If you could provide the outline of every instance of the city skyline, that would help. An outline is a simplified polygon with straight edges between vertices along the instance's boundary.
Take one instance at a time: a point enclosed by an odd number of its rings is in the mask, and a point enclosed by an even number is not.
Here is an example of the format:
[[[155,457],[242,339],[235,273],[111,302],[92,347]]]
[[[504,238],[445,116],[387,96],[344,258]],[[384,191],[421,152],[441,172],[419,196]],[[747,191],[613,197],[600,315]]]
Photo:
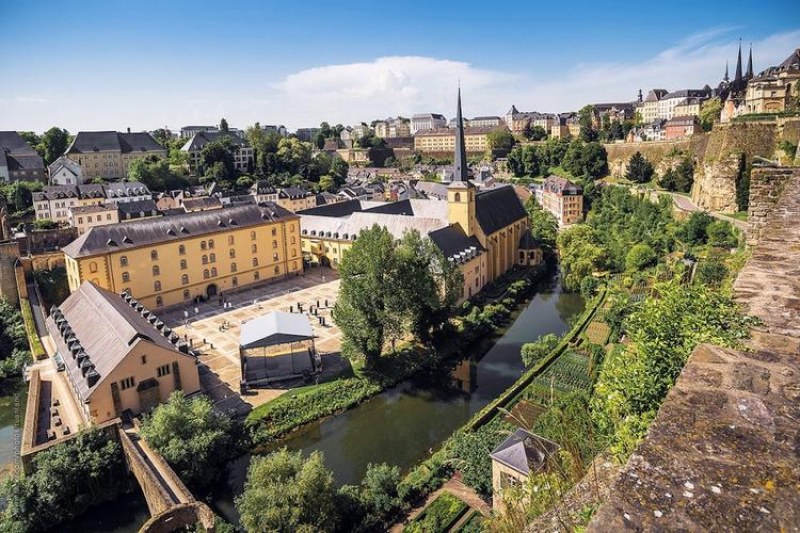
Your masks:
[[[637,92],[659,87],[674,90],[714,85],[721,80],[726,60],[733,64],[740,36],[745,53],[752,41],[756,72],[780,61],[800,44],[800,28],[792,27],[800,8],[788,1],[753,7],[719,3],[714,25],[699,15],[688,18],[680,6],[668,13],[654,13],[655,7],[641,8],[636,14],[655,16],[668,30],[651,36],[644,24],[631,24],[631,14],[593,8],[521,6],[485,14],[477,4],[384,10],[380,17],[371,16],[358,2],[333,13],[331,6],[260,6],[246,2],[221,12],[212,11],[202,4],[172,3],[167,7],[127,14],[120,8],[101,12],[89,2],[59,15],[60,31],[39,22],[53,4],[47,2],[34,6],[15,6],[8,11],[12,28],[0,37],[0,47],[16,51],[0,61],[9,75],[0,98],[0,129],[41,131],[56,124],[69,130],[149,130],[166,126],[174,130],[188,124],[216,124],[224,116],[232,127],[244,128],[254,123],[286,125],[290,130],[318,125],[323,120],[347,125],[400,114],[435,112],[451,116],[458,79],[464,91],[464,116],[504,114],[513,103],[521,110],[552,112],[574,111],[588,102],[634,101]],[[542,24],[520,31],[514,23],[534,17]],[[627,17],[622,30],[614,30],[621,17]]]

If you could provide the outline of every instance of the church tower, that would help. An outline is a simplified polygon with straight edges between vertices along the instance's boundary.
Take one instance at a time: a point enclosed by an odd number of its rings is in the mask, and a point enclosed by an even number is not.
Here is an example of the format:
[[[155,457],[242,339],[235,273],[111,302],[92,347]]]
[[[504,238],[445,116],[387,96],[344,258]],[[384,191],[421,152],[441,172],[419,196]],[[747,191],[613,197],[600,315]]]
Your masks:
[[[752,43],[750,46],[748,61],[747,68],[745,76],[745,79],[749,81],[750,80],[754,77],[753,69],[752,52]]]
[[[454,158],[453,165],[453,177],[447,189],[448,213],[448,220],[450,224],[459,224],[468,237],[475,235],[476,227],[476,202],[475,198],[476,192],[475,187],[469,180],[469,171],[466,151],[462,113],[460,87],[458,93]]]

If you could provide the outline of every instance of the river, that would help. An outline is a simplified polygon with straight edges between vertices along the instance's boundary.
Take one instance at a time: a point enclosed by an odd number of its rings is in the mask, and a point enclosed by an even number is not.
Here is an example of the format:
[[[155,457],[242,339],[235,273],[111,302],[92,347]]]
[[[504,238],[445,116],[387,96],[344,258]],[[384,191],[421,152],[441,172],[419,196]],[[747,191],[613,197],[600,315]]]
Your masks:
[[[426,458],[451,434],[519,378],[524,369],[520,356],[521,345],[547,333],[563,334],[570,329],[570,320],[580,315],[584,308],[584,300],[576,293],[563,293],[556,278],[539,283],[535,295],[518,315],[513,323],[480,360],[473,358],[462,361],[445,384],[411,380],[335,417],[311,424],[280,444],[292,450],[299,450],[306,454],[316,451],[323,452],[326,466],[331,469],[339,484],[358,483],[364,475],[368,464],[385,462],[399,466],[403,472]],[[228,486],[217,495],[212,504],[215,510],[231,522],[238,523],[238,516],[233,503],[234,497],[242,491],[250,456],[246,456],[231,464]]]

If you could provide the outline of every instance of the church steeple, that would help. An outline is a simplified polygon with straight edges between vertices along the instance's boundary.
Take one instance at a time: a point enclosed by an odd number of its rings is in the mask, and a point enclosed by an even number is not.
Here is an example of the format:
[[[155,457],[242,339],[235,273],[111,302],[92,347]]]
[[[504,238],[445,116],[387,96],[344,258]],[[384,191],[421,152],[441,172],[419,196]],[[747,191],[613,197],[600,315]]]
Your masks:
[[[734,83],[736,83],[738,87],[742,80],[742,62],[741,43],[741,39],[739,42],[736,71],[735,72]]]
[[[453,181],[457,181],[468,182],[468,161],[466,155],[465,138],[463,124],[461,98],[460,87],[459,85],[458,92],[456,122],[455,149],[454,158]]]
[[[724,73],[723,81],[725,82],[729,82],[730,78],[729,77],[729,65],[727,60],[726,59],[725,75]]]
[[[753,75],[752,54],[752,44],[750,45],[749,54],[747,67],[746,74],[746,79],[749,80],[753,78],[754,74]]]

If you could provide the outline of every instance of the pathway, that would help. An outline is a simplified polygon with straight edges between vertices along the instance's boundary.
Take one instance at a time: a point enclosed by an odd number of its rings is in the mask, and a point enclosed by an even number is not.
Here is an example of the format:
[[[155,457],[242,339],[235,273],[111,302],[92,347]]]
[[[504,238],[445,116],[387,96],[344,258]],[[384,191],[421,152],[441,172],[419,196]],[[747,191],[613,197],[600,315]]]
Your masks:
[[[695,212],[702,211],[715,218],[728,222],[741,231],[746,233],[750,227],[750,223],[746,221],[740,220],[734,218],[720,213],[704,210],[695,205],[690,198],[677,193],[663,192],[662,193],[671,195],[674,202],[678,209],[688,212]]]
[[[443,492],[448,491],[463,501],[472,509],[477,510],[484,516],[489,516],[492,510],[491,505],[484,500],[471,488],[465,485],[461,480],[458,472],[441,487],[429,495],[423,504],[415,508],[408,514],[403,522],[396,523],[389,529],[390,533],[401,533],[406,525],[420,515],[425,508]],[[465,517],[469,515],[471,511],[467,511]]]

